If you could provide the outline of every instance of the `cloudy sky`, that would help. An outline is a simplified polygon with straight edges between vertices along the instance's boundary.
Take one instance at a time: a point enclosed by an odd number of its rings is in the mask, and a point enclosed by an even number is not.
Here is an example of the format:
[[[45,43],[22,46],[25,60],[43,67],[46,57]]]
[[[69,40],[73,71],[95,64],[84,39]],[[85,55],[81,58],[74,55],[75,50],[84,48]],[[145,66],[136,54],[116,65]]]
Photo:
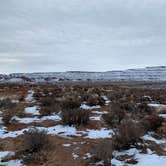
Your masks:
[[[0,0],[0,73],[21,72],[57,71],[76,70],[105,71],[115,69],[123,69],[148,66],[166,65],[166,0]]]

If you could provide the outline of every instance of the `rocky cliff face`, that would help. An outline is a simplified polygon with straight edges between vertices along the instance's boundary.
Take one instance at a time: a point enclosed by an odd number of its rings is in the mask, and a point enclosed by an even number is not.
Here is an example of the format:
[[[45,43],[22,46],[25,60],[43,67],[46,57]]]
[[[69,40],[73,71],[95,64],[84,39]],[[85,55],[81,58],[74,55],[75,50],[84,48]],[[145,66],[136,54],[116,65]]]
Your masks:
[[[159,66],[157,67],[149,67],[138,69],[131,69],[120,71],[97,72],[86,72],[78,71],[62,72],[42,73],[15,73],[7,75],[0,75],[0,81],[3,82],[53,82],[72,81],[166,81],[166,66]]]

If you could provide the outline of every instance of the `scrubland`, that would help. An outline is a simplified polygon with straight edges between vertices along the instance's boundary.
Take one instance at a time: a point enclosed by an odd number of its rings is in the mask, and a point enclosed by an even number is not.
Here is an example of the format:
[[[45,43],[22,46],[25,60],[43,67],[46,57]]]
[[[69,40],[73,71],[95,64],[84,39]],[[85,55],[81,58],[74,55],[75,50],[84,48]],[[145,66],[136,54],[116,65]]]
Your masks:
[[[157,165],[164,166],[166,162],[166,89],[161,87],[156,88],[152,88],[151,84],[134,84],[102,83],[71,83],[65,84],[21,84],[0,84],[0,165],[17,166],[25,165],[30,166],[91,166],[95,165],[116,166],[127,166],[136,165],[140,166]]]

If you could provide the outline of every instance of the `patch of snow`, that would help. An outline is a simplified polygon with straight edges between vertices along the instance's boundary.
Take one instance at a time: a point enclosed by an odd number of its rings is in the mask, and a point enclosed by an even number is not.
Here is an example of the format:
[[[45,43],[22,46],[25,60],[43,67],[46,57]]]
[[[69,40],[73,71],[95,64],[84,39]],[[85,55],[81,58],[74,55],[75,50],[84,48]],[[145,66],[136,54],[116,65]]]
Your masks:
[[[36,129],[48,131],[46,132],[50,135],[57,135],[61,137],[69,138],[71,136],[76,136],[78,137],[86,134],[87,136],[83,138],[96,139],[112,138],[113,130],[111,130],[103,128],[99,130],[88,129],[85,131],[76,131],[78,130],[74,127],[70,126],[56,125],[57,126],[45,127],[35,127]],[[8,130],[4,127],[3,126],[0,130],[0,137],[1,139],[10,138],[14,138],[18,136],[23,135],[25,131],[27,131],[32,128],[34,127],[32,126],[16,131],[6,131]]]
[[[100,121],[101,120],[101,116],[93,116],[89,118],[91,119],[90,120]]]
[[[13,103],[19,103],[19,100],[17,100],[13,99],[12,102]]]
[[[166,114],[159,114],[159,117],[166,118]]]
[[[47,120],[60,121],[61,119],[62,118],[58,115],[52,115],[48,116],[43,116],[42,118],[36,117],[32,117],[20,118],[16,116],[11,119],[14,120],[15,120],[19,122],[20,123],[27,124],[37,122],[42,122]]]
[[[72,145],[70,144],[63,144],[64,147],[70,147]]]
[[[108,98],[107,96],[102,96],[102,97],[105,101],[105,105],[109,105],[110,101],[111,102]]]
[[[78,158],[80,156],[78,154],[72,153],[73,158],[74,160]]]
[[[166,139],[164,140],[160,140],[156,139],[153,137],[149,135],[144,135],[142,138],[145,140],[147,140],[155,142],[157,144],[161,144],[166,143]]]
[[[25,131],[28,131],[30,129],[26,128],[21,130],[15,131],[11,131],[9,132],[5,129],[7,128],[1,130],[0,128],[0,137],[1,139],[10,138],[14,138],[18,136],[23,135]]]
[[[146,155],[140,154],[138,154],[137,157],[139,161],[137,165],[136,163],[136,166],[149,166],[147,165],[152,166],[165,166],[166,162],[166,157],[164,156],[157,156],[156,154],[148,155],[144,154]]]
[[[36,129],[48,131],[46,132],[51,135],[68,136],[80,136],[85,132],[81,131],[83,132],[79,131],[77,131],[75,127],[65,126],[59,125],[55,125],[57,126],[47,127],[35,127]],[[0,130],[0,138],[4,139],[5,138],[14,138],[23,134],[24,134],[24,132],[29,130],[30,129],[34,127],[32,126],[21,130],[15,131],[13,131],[7,132],[6,128],[2,130]]]
[[[92,113],[101,115],[105,114],[109,114],[108,113],[107,111],[101,111],[103,112],[97,111],[92,111]]]
[[[103,128],[99,130],[91,130],[93,129],[89,130],[90,129],[87,130],[88,136],[85,137],[87,138],[94,139],[98,139],[111,138],[113,133],[113,130]]]
[[[33,102],[34,101],[33,94],[34,96],[34,91],[33,90],[29,90],[28,93],[28,94],[25,99],[25,101],[29,103],[29,102]]]
[[[13,156],[15,153],[11,151],[4,151],[0,152],[0,159],[2,159],[7,156]]]
[[[80,108],[86,110],[98,109],[102,107],[99,105],[93,106],[89,106],[85,104],[81,104]]]
[[[38,111],[39,107],[37,106],[32,106],[34,107],[29,107],[25,108],[24,113],[29,114],[36,115],[40,115],[39,110]]]
[[[56,121],[60,121],[61,119],[62,118],[58,115],[54,114],[54,115],[47,116],[43,116],[41,119],[41,121],[51,120]]]
[[[84,159],[88,159],[92,157],[93,155],[89,153],[86,153],[83,158]]]
[[[4,152],[0,152],[0,165],[5,166],[22,166],[22,165],[20,160],[10,160],[6,162],[2,162],[1,160],[6,157],[8,156],[12,156],[16,154],[15,153],[11,151],[2,151]]]
[[[162,104],[153,103],[149,103],[148,106],[153,107],[160,107],[161,105]]]
[[[20,123],[27,124],[35,122],[40,122],[40,119],[37,117],[32,117],[20,118],[16,116],[15,116],[11,119],[14,120],[15,120],[19,122]]]
[[[166,157],[164,156],[159,156],[155,154],[153,154],[153,153],[149,148],[148,150],[148,154],[144,154],[139,152],[136,148],[132,148],[130,149],[125,151],[119,152],[114,152],[114,156],[124,155],[128,155],[132,156],[133,154],[134,158],[138,161],[138,163],[134,165],[137,166],[155,166],[159,165],[161,166],[165,166],[166,161]],[[117,166],[121,166],[125,165],[124,162],[125,161],[121,161],[114,159],[112,159],[112,164],[115,164]],[[130,165],[129,163],[128,165]]]
[[[96,162],[95,165],[98,166],[104,166],[104,161],[98,161],[100,162]]]
[[[11,160],[7,162],[7,166],[23,166],[21,162],[21,160]]]
[[[111,164],[117,166],[124,166],[125,164],[121,161],[118,160],[114,158],[111,160]],[[126,166],[127,166],[127,165],[126,164]]]

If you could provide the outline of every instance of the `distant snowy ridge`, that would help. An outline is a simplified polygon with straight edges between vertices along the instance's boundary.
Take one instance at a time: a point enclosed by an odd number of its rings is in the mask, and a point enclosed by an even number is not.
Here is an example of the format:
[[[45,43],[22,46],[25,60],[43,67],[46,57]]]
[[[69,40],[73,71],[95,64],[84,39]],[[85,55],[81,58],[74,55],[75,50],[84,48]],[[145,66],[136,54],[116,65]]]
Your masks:
[[[13,73],[8,75],[4,75],[0,74],[0,82],[33,82],[54,82],[73,81],[151,81],[153,82],[158,81],[156,82],[162,81],[166,81],[166,66],[158,66],[156,67],[149,67],[137,69],[133,69],[114,71],[100,72],[76,71],[60,72],[56,72],[36,73]]]

